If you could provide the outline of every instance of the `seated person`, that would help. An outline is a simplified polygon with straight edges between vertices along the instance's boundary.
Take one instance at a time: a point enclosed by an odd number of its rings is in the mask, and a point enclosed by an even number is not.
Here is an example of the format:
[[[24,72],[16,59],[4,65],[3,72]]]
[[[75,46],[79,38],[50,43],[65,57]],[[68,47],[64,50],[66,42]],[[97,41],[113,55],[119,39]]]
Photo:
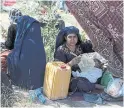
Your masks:
[[[77,71],[76,70],[80,71],[80,70],[77,64],[80,62],[81,57],[79,55],[83,53],[93,52],[91,44],[92,46],[91,42],[90,44],[91,48],[90,46],[89,48],[91,49],[87,50],[86,49],[87,47],[85,47],[89,45],[89,44],[84,44],[81,40],[80,34],[79,33],[79,29],[73,26],[69,26],[71,27],[66,27],[60,31],[60,32],[57,37],[56,42],[56,49],[54,55],[55,60],[61,61],[65,63],[67,63],[71,66],[73,71]]]
[[[5,72],[7,73],[7,57],[9,54],[14,48],[14,44],[16,36],[16,30],[17,22],[18,18],[22,16],[22,14],[20,10],[13,8],[12,8],[9,13],[10,26],[8,27],[8,31],[7,38],[4,44],[3,42],[1,46],[2,47],[2,51],[0,55],[1,55],[1,62],[2,66],[1,64],[2,70],[0,71]]]
[[[55,51],[54,56],[55,61],[61,61],[65,63],[66,63],[72,67],[72,71],[78,71],[76,70],[80,71],[80,69],[78,65],[79,61],[80,63],[81,57],[80,55],[79,57],[80,54],[94,52],[93,48],[92,50],[92,46],[91,41],[89,44],[88,41],[84,42],[82,42],[79,34],[79,30],[75,27],[73,26],[69,26],[71,27],[67,27],[61,30],[56,39],[56,47]],[[104,88],[100,86],[101,85],[95,84],[95,88],[102,89]]]
[[[14,48],[14,44],[16,36],[16,30],[17,22],[18,18],[22,16],[22,14],[20,10],[12,8],[14,9],[10,10],[9,14],[10,24],[9,29],[8,27],[8,32],[7,39],[5,43],[5,45],[8,50],[12,50]]]

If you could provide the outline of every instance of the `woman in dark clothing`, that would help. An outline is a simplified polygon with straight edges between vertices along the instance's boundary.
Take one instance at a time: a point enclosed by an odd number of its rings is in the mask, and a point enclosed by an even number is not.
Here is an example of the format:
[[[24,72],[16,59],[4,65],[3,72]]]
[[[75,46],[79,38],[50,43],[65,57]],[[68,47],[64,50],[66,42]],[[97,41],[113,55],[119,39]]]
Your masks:
[[[54,56],[55,60],[61,61],[65,63],[67,63],[71,66],[73,71],[80,70],[78,66],[79,61],[80,63],[81,56],[78,56],[83,53],[93,52],[92,47],[86,50],[86,47],[90,45],[86,44],[84,44],[81,40],[79,33],[79,29],[75,28],[77,27],[71,26],[69,27],[67,27],[61,30],[57,37],[56,42],[56,48]]]
[[[16,25],[17,19],[21,16],[22,16],[21,12],[20,11],[16,9],[12,9],[9,14],[10,24],[9,29],[8,27],[8,32],[7,39],[4,44],[3,42],[2,45],[2,50],[5,50],[6,51],[4,51],[0,54],[1,56],[1,64],[2,70],[0,71],[8,73],[7,72],[7,59],[8,55],[14,47],[14,44],[16,36]],[[4,49],[9,49],[7,50]]]
[[[14,47],[14,43],[16,35],[16,24],[18,17],[20,17],[22,15],[20,11],[16,9],[12,9],[10,12],[9,17],[10,21],[10,25],[8,29],[8,33],[6,42],[4,43],[3,44],[3,50],[5,47],[5,49],[7,48],[8,50],[3,52],[0,54],[1,58],[1,92],[2,96],[1,100],[3,107],[7,107],[13,105],[12,99],[11,98],[13,94],[13,90],[9,75],[7,74],[9,74],[7,70],[7,58],[9,54]],[[6,99],[9,103],[7,105],[5,102]]]
[[[6,48],[10,50],[12,50],[14,47],[14,43],[16,35],[16,24],[11,24],[8,29],[8,33],[6,42],[5,43]]]
[[[10,24],[9,29],[8,27],[8,32],[7,39],[5,43],[6,48],[10,50],[12,50],[14,48],[14,44],[16,36],[16,26],[17,20],[21,15],[22,17],[22,14],[20,10],[16,9],[12,9],[9,14]]]
[[[61,61],[70,65],[72,69],[72,71],[80,71],[80,69],[78,65],[79,61],[80,63],[81,58],[80,54],[85,53],[95,52],[94,51],[92,48],[92,44],[90,40],[85,40],[87,41],[82,42],[80,38],[79,31],[76,27],[72,26],[69,27],[67,27],[61,30],[57,37],[56,42],[56,47],[54,56],[55,60]],[[81,87],[82,89],[81,91],[85,89],[88,89],[84,92],[89,92],[95,89],[95,88],[99,89],[103,89],[104,87],[98,84],[91,83],[89,80],[83,77],[81,79],[81,77],[76,78],[77,82],[79,80],[81,81],[76,84],[74,80],[76,79],[72,77],[74,76],[71,77],[71,82],[69,86],[69,91],[73,93],[75,92],[75,88],[78,88],[78,91]],[[75,87],[73,86],[76,85]],[[84,81],[85,80],[87,81]]]
[[[76,27],[72,26],[69,27],[67,27],[61,30],[57,37],[56,42],[56,47],[54,56],[55,60],[60,61],[61,61],[70,65],[72,69],[72,71],[80,71],[80,69],[78,65],[79,61],[80,63],[81,58],[80,54],[85,53],[95,52],[94,51],[92,48],[92,45],[90,41],[88,41],[82,42],[80,38],[79,31]],[[90,81],[89,80],[85,78],[80,78],[82,79],[78,78],[84,83],[80,84],[78,82],[79,86],[76,86],[84,89],[87,88],[86,92],[87,91],[90,91],[95,89],[96,88],[102,89],[104,88],[96,84],[90,83]],[[75,86],[74,88],[73,84],[76,85],[76,84],[77,83],[73,82],[75,78],[74,79],[72,75],[70,86],[69,89],[69,91],[74,92],[75,90]],[[89,88],[88,82],[89,83],[91,88]],[[87,86],[82,86],[85,84]],[[86,80],[85,82],[83,81]]]

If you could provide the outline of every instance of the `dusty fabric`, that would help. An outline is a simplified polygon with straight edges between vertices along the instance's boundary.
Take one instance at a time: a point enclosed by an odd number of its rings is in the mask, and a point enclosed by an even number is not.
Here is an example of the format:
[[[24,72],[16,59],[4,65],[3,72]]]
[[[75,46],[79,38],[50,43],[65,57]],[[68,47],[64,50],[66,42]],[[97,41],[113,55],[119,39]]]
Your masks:
[[[88,35],[93,44],[93,48],[96,52],[100,53],[103,57],[109,61],[109,68],[108,66],[109,71],[113,73],[113,75],[117,76],[118,77],[122,77],[123,75],[123,34],[123,1],[73,1],[67,0],[66,3],[70,11],[75,17],[79,23]]]
[[[8,54],[12,51],[9,50],[7,50],[5,51],[0,54],[1,60],[1,72],[7,72],[7,58]]]
[[[101,98],[99,94],[95,94],[83,93],[84,100],[88,102],[99,104],[104,104],[104,102],[102,98]]]
[[[90,82],[87,78],[81,77],[74,77],[76,78],[72,78],[69,86],[69,90],[70,92],[75,93],[76,91],[83,92],[90,92],[94,90],[95,88],[95,84]]]

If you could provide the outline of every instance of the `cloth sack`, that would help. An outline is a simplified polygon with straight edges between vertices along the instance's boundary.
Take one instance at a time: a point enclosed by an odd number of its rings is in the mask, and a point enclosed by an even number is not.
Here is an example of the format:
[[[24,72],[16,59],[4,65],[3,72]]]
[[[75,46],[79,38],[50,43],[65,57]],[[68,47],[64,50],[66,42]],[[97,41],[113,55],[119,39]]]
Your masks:
[[[87,78],[79,77],[75,77],[77,78],[72,78],[70,83],[70,87],[69,88],[72,93],[77,92],[75,91],[84,92],[90,92],[94,90],[95,88],[95,84],[90,82]]]

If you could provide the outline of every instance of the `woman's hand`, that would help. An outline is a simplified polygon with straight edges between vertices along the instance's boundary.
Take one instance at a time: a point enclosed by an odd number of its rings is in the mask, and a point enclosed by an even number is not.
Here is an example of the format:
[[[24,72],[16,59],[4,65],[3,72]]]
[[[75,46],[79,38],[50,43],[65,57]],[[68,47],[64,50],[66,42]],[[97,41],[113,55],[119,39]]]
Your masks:
[[[78,64],[81,60],[81,56],[76,56],[78,57],[73,58],[68,64],[71,66]]]

